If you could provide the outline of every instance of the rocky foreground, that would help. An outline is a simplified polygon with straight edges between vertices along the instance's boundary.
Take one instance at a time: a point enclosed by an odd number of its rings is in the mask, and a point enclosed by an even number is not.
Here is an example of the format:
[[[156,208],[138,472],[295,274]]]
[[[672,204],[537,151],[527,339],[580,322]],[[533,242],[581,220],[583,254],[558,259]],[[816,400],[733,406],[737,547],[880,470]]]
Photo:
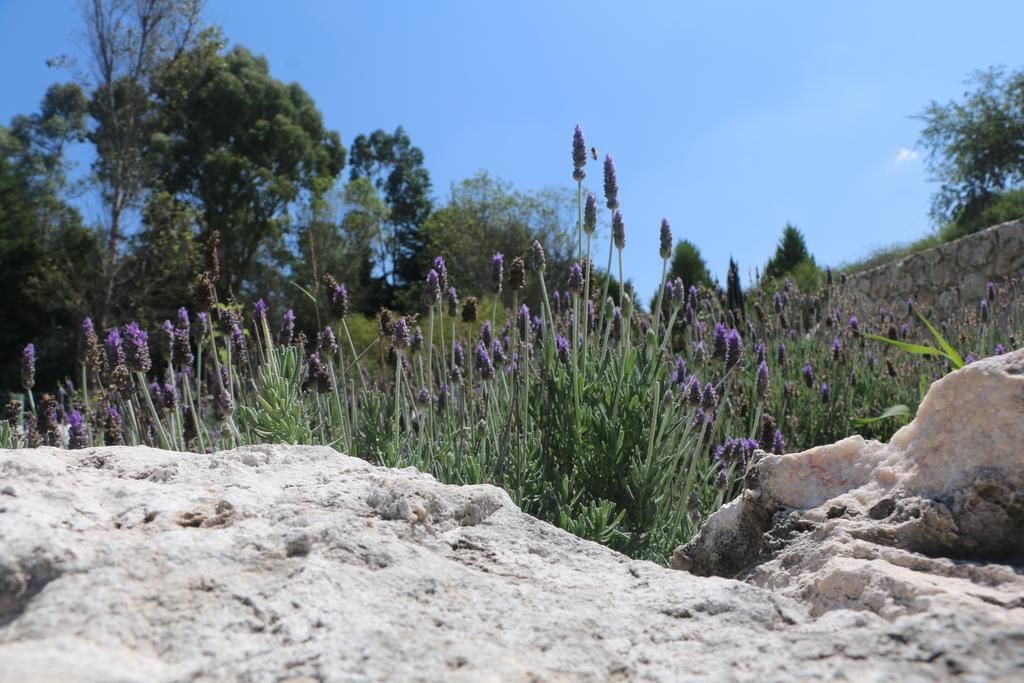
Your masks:
[[[885,445],[854,438],[796,455],[762,457],[749,478],[750,490],[710,519],[701,534],[672,558],[679,571],[630,559],[522,514],[503,491],[488,486],[448,487],[418,472],[380,469],[325,448],[265,446],[201,456],[142,448],[0,451],[0,681],[621,681],[1024,680],[1024,350],[974,364],[934,384],[915,421]]]

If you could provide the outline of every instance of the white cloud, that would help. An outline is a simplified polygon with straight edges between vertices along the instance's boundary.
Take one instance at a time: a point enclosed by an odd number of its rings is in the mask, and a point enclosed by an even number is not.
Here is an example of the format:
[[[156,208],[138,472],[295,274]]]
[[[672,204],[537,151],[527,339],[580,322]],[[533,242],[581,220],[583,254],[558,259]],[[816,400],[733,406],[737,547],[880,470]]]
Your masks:
[[[918,154],[916,150],[905,148],[900,148],[894,160],[897,165],[918,159]]]

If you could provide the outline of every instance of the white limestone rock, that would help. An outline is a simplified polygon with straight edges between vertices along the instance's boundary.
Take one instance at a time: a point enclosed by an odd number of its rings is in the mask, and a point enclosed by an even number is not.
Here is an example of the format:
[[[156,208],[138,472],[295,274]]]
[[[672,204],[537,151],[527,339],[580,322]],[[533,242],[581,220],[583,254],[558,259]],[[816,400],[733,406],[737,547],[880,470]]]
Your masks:
[[[958,471],[955,461],[922,451],[915,466],[899,460],[895,449],[848,442],[832,452],[821,450],[815,466],[781,457],[777,490],[794,504],[830,499],[805,510],[793,505],[790,522],[771,527],[780,554],[748,571],[748,582],[676,571],[630,558],[572,536],[520,512],[503,491],[489,486],[446,486],[415,470],[388,471],[319,447],[259,446],[208,455],[181,454],[140,447],[0,451],[0,681],[252,681],[589,681],[942,680],[958,672],[963,680],[1017,680],[1024,666],[1024,593],[1018,571],[1004,565],[967,563],[900,549],[900,524],[891,533],[869,525],[869,488],[896,492],[891,518],[914,524],[909,500],[921,501],[921,518],[934,519],[935,537],[944,540],[949,522],[925,494],[959,495],[944,482]],[[841,473],[848,485],[823,476],[803,496],[784,482],[819,471]],[[708,528],[725,528],[723,520],[760,510],[740,502],[713,516]],[[994,450],[977,462],[1002,467]],[[843,504],[849,512],[829,520],[831,507]],[[941,478],[923,471],[933,465],[944,468]],[[990,414],[987,425],[1002,430],[1000,418]],[[969,450],[971,441],[939,440]],[[805,549],[801,555],[784,555],[791,546]],[[772,495],[765,489],[743,498]]]
[[[853,436],[831,445],[787,455],[762,455],[748,474],[748,488],[738,498],[711,516],[696,538],[675,551],[672,566],[701,575],[730,576],[796,600],[808,608],[812,618],[850,609],[872,614],[896,624],[946,624],[968,638],[1007,639],[999,652],[1024,678],[1024,428],[1024,350],[975,362],[933,383],[913,422],[896,433],[887,445]],[[949,672],[971,671],[960,656],[950,660]]]

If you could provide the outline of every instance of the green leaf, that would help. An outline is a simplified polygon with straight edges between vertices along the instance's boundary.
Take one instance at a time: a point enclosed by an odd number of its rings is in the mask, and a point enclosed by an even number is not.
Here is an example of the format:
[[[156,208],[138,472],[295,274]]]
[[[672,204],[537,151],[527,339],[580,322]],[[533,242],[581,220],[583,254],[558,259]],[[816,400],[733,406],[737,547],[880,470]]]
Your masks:
[[[954,369],[958,370],[964,366],[964,362],[957,352],[920,312],[915,305],[914,310],[917,316],[927,328],[945,352]]]
[[[886,409],[883,413],[876,417],[868,418],[851,418],[851,423],[855,426],[859,427],[869,425],[893,417],[902,417],[910,415],[910,411],[909,407],[903,404],[896,404]]]
[[[931,356],[944,357],[953,362],[952,358],[942,351],[934,347],[895,340],[885,337],[869,333],[861,332],[860,334],[867,338],[885,343],[910,353],[925,356]]]

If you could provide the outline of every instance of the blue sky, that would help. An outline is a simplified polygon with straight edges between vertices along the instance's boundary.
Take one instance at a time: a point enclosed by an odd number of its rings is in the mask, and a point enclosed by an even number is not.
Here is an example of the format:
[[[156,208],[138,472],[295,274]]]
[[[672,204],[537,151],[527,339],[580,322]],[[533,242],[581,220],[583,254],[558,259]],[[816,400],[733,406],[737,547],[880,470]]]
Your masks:
[[[581,123],[589,143],[616,157],[627,236],[624,267],[645,297],[656,287],[658,226],[662,216],[670,219],[675,235],[696,242],[715,273],[723,276],[731,254],[746,274],[769,257],[787,220],[802,229],[819,264],[835,264],[865,254],[871,247],[917,238],[931,229],[927,215],[931,191],[916,143],[921,123],[911,118],[930,101],[960,97],[970,72],[999,63],[1016,70],[1024,59],[1024,2],[632,2],[371,2],[207,0],[206,20],[221,25],[228,38],[268,57],[274,77],[303,84],[347,145],[356,134],[402,125],[425,154],[438,201],[446,200],[450,185],[483,168],[526,191],[554,184],[571,186],[570,142],[574,124]],[[60,53],[75,54],[80,44],[75,0],[0,0],[0,121],[35,109],[48,84],[68,75],[46,69],[45,60]],[[591,161],[586,184],[600,194],[600,167]]]

